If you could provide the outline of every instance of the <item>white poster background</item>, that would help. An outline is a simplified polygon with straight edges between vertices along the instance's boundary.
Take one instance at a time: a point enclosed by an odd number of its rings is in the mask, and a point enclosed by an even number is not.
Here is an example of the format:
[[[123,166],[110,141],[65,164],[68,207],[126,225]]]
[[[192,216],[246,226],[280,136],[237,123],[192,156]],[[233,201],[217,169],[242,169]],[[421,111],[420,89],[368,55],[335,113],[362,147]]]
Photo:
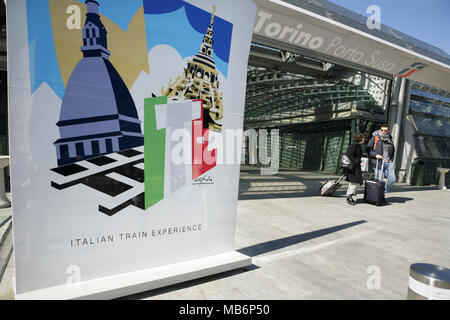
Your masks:
[[[111,217],[98,211],[98,203],[108,197],[82,184],[63,190],[56,190],[50,186],[50,169],[57,167],[54,142],[60,137],[57,124],[62,100],[44,83],[31,95],[25,0],[7,0],[8,34],[9,112],[10,144],[16,290],[17,294],[39,289],[63,285],[75,281],[83,281],[125,273],[225,252],[234,249],[234,243],[239,176],[239,163],[241,138],[235,139],[238,160],[233,164],[219,164],[207,173],[214,176],[214,184],[202,186],[195,185],[178,190],[146,211],[130,206]],[[186,1],[210,13],[212,5],[216,5],[216,15],[232,23],[233,29],[227,81],[221,83],[224,109],[223,132],[227,129],[242,129],[248,56],[252,34],[256,7],[252,1],[233,0],[216,2],[203,1]],[[184,226],[201,225],[200,231],[152,236],[152,230]],[[71,247],[71,240],[82,238],[92,238],[96,242],[96,237],[114,235],[114,242]],[[147,75],[142,74],[130,91],[136,102],[148,96],[148,89],[144,92],[139,89],[138,81]],[[147,231],[148,237],[120,241],[119,234],[137,233]],[[143,103],[136,103],[140,119],[143,120]]]

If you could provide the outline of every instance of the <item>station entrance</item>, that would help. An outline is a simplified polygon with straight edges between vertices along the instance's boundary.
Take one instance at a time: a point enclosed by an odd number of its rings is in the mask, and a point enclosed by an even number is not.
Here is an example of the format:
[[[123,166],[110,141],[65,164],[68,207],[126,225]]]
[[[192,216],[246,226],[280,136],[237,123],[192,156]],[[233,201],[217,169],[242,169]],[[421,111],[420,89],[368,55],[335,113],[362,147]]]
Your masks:
[[[254,129],[257,133],[260,129],[267,129],[270,137],[270,130],[279,129],[279,158],[280,168],[337,173],[339,169],[339,159],[346,150],[354,133],[359,132],[364,133],[367,142],[374,131],[382,124],[388,122],[389,107],[392,88],[392,78],[382,76],[361,71],[305,55],[253,42],[251,46],[248,70],[244,122],[244,130]],[[249,164],[249,156],[245,160]],[[272,141],[268,138],[268,145]],[[270,146],[266,149],[271,152]]]

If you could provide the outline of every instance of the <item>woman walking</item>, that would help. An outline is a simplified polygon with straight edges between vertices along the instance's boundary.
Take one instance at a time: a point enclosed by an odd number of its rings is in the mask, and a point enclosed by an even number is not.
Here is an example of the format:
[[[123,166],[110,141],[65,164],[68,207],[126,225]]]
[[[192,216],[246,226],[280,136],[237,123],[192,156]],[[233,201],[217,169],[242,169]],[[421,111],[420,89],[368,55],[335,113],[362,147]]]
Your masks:
[[[353,169],[345,169],[346,179],[349,183],[348,187],[347,194],[346,202],[351,205],[355,205],[356,203],[352,196],[357,196],[357,190],[359,185],[362,185],[363,181],[362,173],[361,168],[361,161],[362,151],[361,146],[365,140],[365,136],[361,133],[356,133],[353,138],[353,142],[351,144],[348,148],[345,154],[349,157],[353,165]]]

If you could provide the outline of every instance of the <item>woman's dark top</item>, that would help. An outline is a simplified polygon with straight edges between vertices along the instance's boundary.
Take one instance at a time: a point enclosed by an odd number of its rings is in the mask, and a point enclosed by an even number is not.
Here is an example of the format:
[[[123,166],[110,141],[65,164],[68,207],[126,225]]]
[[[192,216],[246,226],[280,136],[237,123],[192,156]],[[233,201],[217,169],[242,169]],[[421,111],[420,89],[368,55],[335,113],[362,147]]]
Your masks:
[[[358,142],[353,142],[348,148],[346,153],[345,154],[349,157],[353,164],[353,170],[350,170],[346,169],[346,180],[352,183],[358,183],[361,185],[363,182],[363,180],[361,168],[361,163],[362,151],[361,146]]]

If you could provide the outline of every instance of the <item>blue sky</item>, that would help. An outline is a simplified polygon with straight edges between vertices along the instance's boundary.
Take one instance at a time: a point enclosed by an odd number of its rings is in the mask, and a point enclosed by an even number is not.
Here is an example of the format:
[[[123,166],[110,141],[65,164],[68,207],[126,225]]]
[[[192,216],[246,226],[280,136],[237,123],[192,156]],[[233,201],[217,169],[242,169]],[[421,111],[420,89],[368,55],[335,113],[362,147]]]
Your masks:
[[[366,12],[369,5],[378,5],[381,10],[381,23],[442,49],[450,55],[450,0],[327,0],[365,16],[370,16]]]

